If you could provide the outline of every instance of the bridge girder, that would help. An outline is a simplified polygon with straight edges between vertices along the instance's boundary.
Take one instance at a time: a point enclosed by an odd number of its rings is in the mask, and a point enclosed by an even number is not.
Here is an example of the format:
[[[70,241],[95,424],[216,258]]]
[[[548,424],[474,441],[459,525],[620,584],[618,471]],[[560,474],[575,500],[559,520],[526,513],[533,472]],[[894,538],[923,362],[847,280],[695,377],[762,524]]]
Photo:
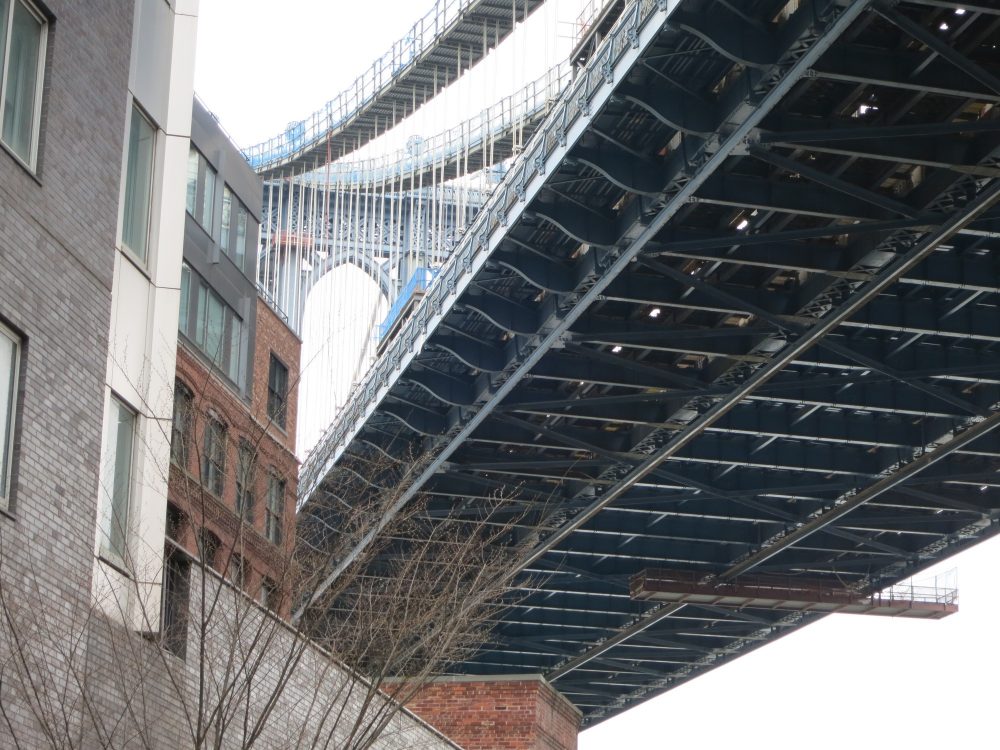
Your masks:
[[[538,541],[523,563],[524,594],[495,627],[495,639],[458,669],[481,674],[540,670],[595,722],[815,619],[816,615],[636,601],[626,596],[628,576],[647,566],[679,567],[727,580],[753,570],[835,578],[872,592],[1000,529],[1000,341],[1000,277],[992,236],[1000,194],[1000,132],[991,108],[997,100],[983,43],[1000,42],[996,14],[971,8],[963,30],[930,45],[912,25],[931,31],[947,3],[903,0],[888,11],[869,2],[806,2],[786,18],[781,1],[744,4],[760,27],[720,30],[701,21],[732,12],[730,2],[683,0],[673,22],[649,1],[624,16],[574,92],[529,145],[458,254],[369,380],[370,417],[346,414],[338,443],[316,453],[302,487],[353,444],[381,435],[423,447],[411,493],[429,492],[429,518],[460,508],[468,517],[500,487],[520,487],[516,518]]]

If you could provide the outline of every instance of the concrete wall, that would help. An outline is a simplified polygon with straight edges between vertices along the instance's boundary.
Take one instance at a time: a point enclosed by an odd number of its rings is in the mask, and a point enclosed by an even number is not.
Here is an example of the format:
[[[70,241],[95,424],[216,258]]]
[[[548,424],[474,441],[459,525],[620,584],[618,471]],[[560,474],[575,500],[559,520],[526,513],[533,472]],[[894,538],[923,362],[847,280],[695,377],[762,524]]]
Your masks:
[[[161,596],[158,577],[165,526],[171,413],[177,334],[181,259],[183,252],[184,190],[190,133],[196,29],[196,3],[171,4],[160,0],[136,0],[134,21],[126,50],[131,50],[126,91],[118,116],[117,132],[125,142],[133,105],[139,108],[155,128],[154,155],[147,258],[139,258],[121,242],[125,183],[125,160],[118,154],[119,179],[114,194],[120,199],[113,215],[119,217],[112,254],[114,271],[105,393],[106,430],[112,393],[137,413],[129,519],[129,544],[125,560],[110,560],[100,524],[95,535],[94,600],[104,605],[113,591],[132,600],[125,605],[111,607],[107,614],[126,617],[132,627],[139,627],[138,610],[155,611]],[[101,488],[99,502],[110,503],[108,488]],[[129,575],[146,577],[142,586],[132,585]],[[97,37],[89,54],[104,46]],[[103,91],[95,90],[91,97],[101,100]]]

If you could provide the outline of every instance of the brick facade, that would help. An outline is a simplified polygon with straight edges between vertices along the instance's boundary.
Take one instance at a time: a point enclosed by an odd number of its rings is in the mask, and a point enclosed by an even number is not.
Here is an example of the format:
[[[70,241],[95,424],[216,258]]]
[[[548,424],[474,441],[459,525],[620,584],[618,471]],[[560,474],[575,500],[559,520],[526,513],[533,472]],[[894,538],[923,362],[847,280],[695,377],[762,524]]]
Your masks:
[[[539,676],[518,676],[509,678],[477,678],[471,677],[441,678],[424,687],[408,704],[408,708],[466,750],[576,750],[581,715],[578,710],[545,680]]]
[[[297,401],[294,386],[289,389],[285,427],[279,427],[267,414],[268,369],[272,352],[289,368],[290,376],[298,370],[300,341],[263,301],[257,299],[257,328],[251,357],[253,387],[249,401],[205,362],[202,355],[182,342],[178,348],[177,382],[194,396],[185,466],[175,460],[168,495],[173,510],[183,513],[181,524],[174,518],[167,531],[192,556],[199,557],[198,535],[202,530],[211,532],[220,544],[214,555],[213,568],[235,579],[234,554],[243,560],[242,584],[249,595],[263,599],[261,588],[265,578],[279,586],[279,598],[267,605],[284,616],[288,610],[286,563],[290,557],[294,538],[298,462],[294,454],[294,430]],[[200,481],[208,416],[219,421],[226,427],[225,477],[221,496],[208,491]],[[237,473],[239,466],[239,447],[242,440],[252,447],[255,468],[252,478],[253,505],[249,514],[241,519],[237,513]],[[280,544],[276,546],[266,537],[265,517],[269,478],[278,477],[285,485]]]

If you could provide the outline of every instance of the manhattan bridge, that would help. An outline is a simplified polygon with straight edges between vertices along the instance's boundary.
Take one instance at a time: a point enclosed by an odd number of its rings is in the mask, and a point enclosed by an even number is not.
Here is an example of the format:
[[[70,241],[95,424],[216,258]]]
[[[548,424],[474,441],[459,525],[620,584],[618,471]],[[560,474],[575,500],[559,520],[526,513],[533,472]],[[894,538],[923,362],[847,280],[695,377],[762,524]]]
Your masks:
[[[349,88],[319,111],[244,154],[265,180],[259,285],[310,345],[309,300],[335,272],[350,268],[372,291],[346,302],[365,306],[356,353],[345,354],[350,388],[325,407],[302,395],[325,425],[302,468],[299,510],[336,525],[335,470],[373,452],[416,457],[402,481],[401,505],[420,495],[430,498],[428,512],[459,513],[474,521],[505,486],[517,485],[508,513],[531,546],[518,569],[521,592],[481,648],[454,672],[481,675],[542,674],[594,723],[832,612],[937,619],[957,610],[955,590],[909,583],[911,575],[1000,530],[1000,208],[1000,9],[983,0],[593,0],[564,29],[549,10],[558,0],[440,0]],[[566,43],[540,74],[518,79],[483,109],[457,115],[442,132],[396,137],[409,121],[499,54],[534,22]]]

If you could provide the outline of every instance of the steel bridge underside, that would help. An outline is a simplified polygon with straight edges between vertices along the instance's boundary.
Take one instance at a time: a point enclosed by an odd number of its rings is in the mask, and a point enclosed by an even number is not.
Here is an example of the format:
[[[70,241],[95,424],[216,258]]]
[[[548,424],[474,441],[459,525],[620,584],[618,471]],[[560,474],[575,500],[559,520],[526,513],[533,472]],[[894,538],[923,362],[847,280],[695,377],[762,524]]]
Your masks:
[[[895,3],[825,0],[683,0],[678,3],[648,1],[629,8],[590,63],[574,123],[560,130],[558,109],[486,208],[471,251],[457,254],[362,388],[358,406],[304,467],[305,513],[334,514],[333,488],[321,480],[330,467],[374,450],[421,455],[411,493],[429,495],[428,516],[460,514],[475,523],[499,493],[531,549],[523,561],[520,591],[480,652],[453,671],[476,674],[542,673],[594,723],[818,618],[813,613],[639,601],[629,596],[629,578],[648,568],[687,569],[726,582],[750,572],[828,578],[863,594],[878,590],[1000,530],[1000,239],[1000,117],[999,14],[986,4],[917,0]]]
[[[432,42],[411,60],[399,63],[399,70],[385,76],[368,98],[360,101],[346,119],[317,134],[285,153],[268,157],[256,170],[265,180],[309,172],[333,159],[342,158],[389,130],[443,90],[480,61],[510,35],[516,25],[542,5],[545,0],[518,0],[514,13],[509,0],[467,0],[469,6],[443,28],[438,28]]]

